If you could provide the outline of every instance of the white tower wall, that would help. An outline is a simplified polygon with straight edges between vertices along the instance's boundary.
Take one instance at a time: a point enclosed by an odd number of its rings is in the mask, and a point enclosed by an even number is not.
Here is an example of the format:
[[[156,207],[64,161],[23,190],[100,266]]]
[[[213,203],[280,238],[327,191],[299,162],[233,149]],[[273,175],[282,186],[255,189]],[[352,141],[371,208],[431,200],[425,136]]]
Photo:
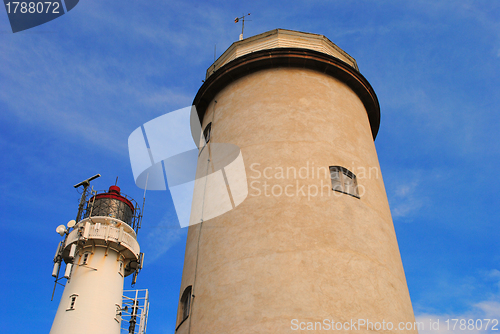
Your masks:
[[[140,250],[135,231],[127,224],[116,218],[100,216],[82,219],[66,237],[61,255],[67,263],[66,268],[72,267],[71,274],[65,271],[65,277],[69,275],[51,330],[49,334],[119,334],[121,326],[122,302],[124,277],[134,272],[140,265]],[[76,247],[76,253],[72,254],[71,249]]]
[[[100,333],[105,334],[120,333],[120,319],[117,309],[121,309],[123,291],[124,275],[123,266],[120,270],[120,262],[124,258],[117,251],[109,250],[106,256],[106,247],[95,247],[94,252],[88,256],[87,264],[83,265],[84,254],[91,251],[91,246],[82,250],[74,264],[70,280],[67,281],[50,334],[69,333],[77,334]],[[77,296],[72,308],[71,305],[73,296]]]

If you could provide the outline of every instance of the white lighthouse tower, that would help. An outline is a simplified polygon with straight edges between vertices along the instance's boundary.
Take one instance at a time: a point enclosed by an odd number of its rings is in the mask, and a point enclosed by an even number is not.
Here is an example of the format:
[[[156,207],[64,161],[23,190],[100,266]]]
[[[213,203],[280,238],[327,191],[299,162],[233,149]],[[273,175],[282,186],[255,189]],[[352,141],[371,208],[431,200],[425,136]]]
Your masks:
[[[142,267],[143,258],[137,238],[137,233],[142,219],[140,208],[134,200],[121,193],[120,188],[115,185],[103,192],[89,191],[90,181],[101,175],[97,175],[76,185],[75,188],[83,186],[83,191],[76,220],[70,221],[67,226],[61,225],[57,228],[57,232],[66,238],[59,245],[54,260],[54,267],[52,275],[56,278],[56,283],[65,278],[67,282],[51,329],[50,334],[90,334],[145,333],[148,307],[148,290],[129,291],[129,296],[123,296],[124,277],[133,274],[132,284],[135,284],[137,274]],[[59,278],[60,267],[63,260],[66,264],[64,274]],[[127,323],[124,328],[122,322]]]

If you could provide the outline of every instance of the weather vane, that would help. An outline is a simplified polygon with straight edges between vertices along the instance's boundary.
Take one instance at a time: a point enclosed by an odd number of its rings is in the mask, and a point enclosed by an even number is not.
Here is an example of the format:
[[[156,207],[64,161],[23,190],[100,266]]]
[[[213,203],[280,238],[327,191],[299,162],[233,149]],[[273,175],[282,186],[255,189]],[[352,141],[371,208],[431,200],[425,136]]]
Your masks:
[[[245,17],[251,15],[251,13],[246,14],[248,15],[242,15],[244,16],[237,18],[239,17],[235,18],[234,22],[237,23],[241,20],[242,22],[242,32],[239,37],[239,40],[243,40],[243,36],[244,28]]]

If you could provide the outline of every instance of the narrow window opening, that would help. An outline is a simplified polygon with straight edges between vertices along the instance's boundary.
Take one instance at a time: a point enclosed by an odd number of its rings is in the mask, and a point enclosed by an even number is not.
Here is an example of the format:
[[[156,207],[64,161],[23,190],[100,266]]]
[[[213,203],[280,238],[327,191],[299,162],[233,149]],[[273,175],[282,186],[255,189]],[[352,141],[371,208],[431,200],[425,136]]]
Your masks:
[[[188,318],[190,311],[191,302],[192,296],[192,286],[188,286],[184,291],[181,298],[179,306],[179,313],[180,317],[179,321],[179,325],[186,319]]]
[[[360,199],[358,188],[356,176],[352,172],[345,168],[340,166],[330,166],[330,170],[332,185],[332,189],[335,191],[347,194]]]
[[[205,128],[203,132],[203,135],[205,142],[203,143],[207,144],[210,140],[211,136],[211,127],[212,123],[210,122]]]
[[[78,295],[74,294],[70,296],[70,300],[69,305],[67,311],[72,310],[76,309],[75,308],[76,300]]]
[[[82,265],[84,265],[88,264],[88,261],[90,253],[87,252],[83,254]]]
[[[119,323],[121,322],[122,318],[122,309],[121,305],[117,304],[115,304],[116,309],[116,313],[115,320]]]
[[[119,274],[123,276],[123,269],[124,265],[123,261],[120,260],[119,263]]]

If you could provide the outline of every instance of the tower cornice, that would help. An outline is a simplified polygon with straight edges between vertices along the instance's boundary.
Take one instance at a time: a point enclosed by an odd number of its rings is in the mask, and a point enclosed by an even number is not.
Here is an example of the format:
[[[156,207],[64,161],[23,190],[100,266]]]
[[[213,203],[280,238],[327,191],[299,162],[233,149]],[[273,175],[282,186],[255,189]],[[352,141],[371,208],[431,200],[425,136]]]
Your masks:
[[[209,104],[219,91],[231,83],[247,75],[264,69],[284,67],[295,68],[307,68],[333,77],[345,83],[359,96],[367,112],[372,133],[374,140],[378,132],[380,121],[380,107],[376,94],[371,86],[361,73],[352,66],[334,56],[318,51],[301,48],[281,48],[266,49],[248,53],[226,63],[210,75],[198,91],[193,103],[196,107],[201,122]]]

